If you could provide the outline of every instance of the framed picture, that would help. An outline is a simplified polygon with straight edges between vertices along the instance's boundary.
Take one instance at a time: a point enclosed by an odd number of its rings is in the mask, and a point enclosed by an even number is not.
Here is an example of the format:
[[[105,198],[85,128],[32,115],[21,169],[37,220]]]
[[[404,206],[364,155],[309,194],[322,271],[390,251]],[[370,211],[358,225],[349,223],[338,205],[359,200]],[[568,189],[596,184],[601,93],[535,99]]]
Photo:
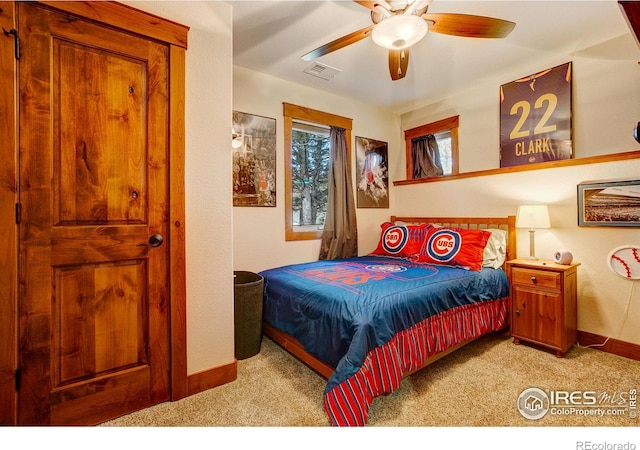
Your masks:
[[[573,158],[572,137],[572,63],[571,62],[510,82],[500,87],[500,167],[506,167]]]
[[[356,159],[357,167],[356,172],[357,194],[357,207],[364,208],[389,208],[388,183],[388,143],[368,138],[360,137],[356,137]]]
[[[276,120],[271,118],[233,111],[232,132],[233,180],[233,206],[255,206],[276,207]]]
[[[578,185],[578,226],[632,227],[640,227],[640,180],[627,180],[625,181],[597,182],[582,183]]]

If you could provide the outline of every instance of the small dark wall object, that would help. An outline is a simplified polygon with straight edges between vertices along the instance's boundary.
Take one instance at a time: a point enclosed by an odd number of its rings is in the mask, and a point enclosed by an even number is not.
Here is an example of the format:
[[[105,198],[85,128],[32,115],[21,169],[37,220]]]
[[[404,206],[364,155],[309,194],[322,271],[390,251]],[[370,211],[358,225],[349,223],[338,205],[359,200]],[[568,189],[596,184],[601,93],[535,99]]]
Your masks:
[[[240,360],[249,358],[258,354],[261,348],[262,332],[263,290],[263,277],[255,273],[243,271],[234,271],[234,297],[235,357]]]
[[[639,121],[633,130],[633,136],[636,141],[640,143],[640,123]]]

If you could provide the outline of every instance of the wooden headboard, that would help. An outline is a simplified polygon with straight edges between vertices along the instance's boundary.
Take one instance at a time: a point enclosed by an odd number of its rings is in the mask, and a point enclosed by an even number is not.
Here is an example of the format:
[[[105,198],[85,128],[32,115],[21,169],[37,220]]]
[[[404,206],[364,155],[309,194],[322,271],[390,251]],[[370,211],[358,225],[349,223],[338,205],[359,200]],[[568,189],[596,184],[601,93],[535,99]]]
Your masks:
[[[420,217],[398,216],[391,216],[391,223],[401,222],[408,223],[431,223],[453,228],[470,229],[493,229],[497,228],[507,231],[507,250],[506,261],[517,258],[516,216],[498,217]]]

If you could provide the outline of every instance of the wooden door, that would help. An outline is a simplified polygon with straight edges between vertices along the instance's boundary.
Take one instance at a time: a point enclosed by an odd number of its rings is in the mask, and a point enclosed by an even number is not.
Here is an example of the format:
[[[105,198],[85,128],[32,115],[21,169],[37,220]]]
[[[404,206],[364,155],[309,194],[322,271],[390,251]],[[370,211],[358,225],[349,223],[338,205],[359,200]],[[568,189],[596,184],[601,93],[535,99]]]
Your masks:
[[[170,399],[169,302],[167,267],[169,243],[160,241],[168,233],[168,77],[167,46],[25,2],[18,5],[20,42],[19,93],[20,198],[21,212],[19,247],[19,361],[21,373],[18,406],[19,424],[93,424]]]
[[[514,295],[514,308],[515,314],[512,326],[513,334],[518,337],[527,338],[539,343],[551,346],[555,348],[560,348],[562,325],[562,298],[559,292],[551,291],[535,290],[515,285],[513,289]]]

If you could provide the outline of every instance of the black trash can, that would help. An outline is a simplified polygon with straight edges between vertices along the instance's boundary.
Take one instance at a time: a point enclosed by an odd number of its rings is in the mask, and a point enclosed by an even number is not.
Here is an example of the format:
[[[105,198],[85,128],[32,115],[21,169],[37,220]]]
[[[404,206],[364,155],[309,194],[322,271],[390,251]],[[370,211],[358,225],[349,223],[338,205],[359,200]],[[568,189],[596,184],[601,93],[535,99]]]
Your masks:
[[[235,337],[235,357],[239,360],[248,358],[254,356],[260,352],[262,336],[263,287],[263,277],[256,273],[244,271],[234,271],[234,315]]]

